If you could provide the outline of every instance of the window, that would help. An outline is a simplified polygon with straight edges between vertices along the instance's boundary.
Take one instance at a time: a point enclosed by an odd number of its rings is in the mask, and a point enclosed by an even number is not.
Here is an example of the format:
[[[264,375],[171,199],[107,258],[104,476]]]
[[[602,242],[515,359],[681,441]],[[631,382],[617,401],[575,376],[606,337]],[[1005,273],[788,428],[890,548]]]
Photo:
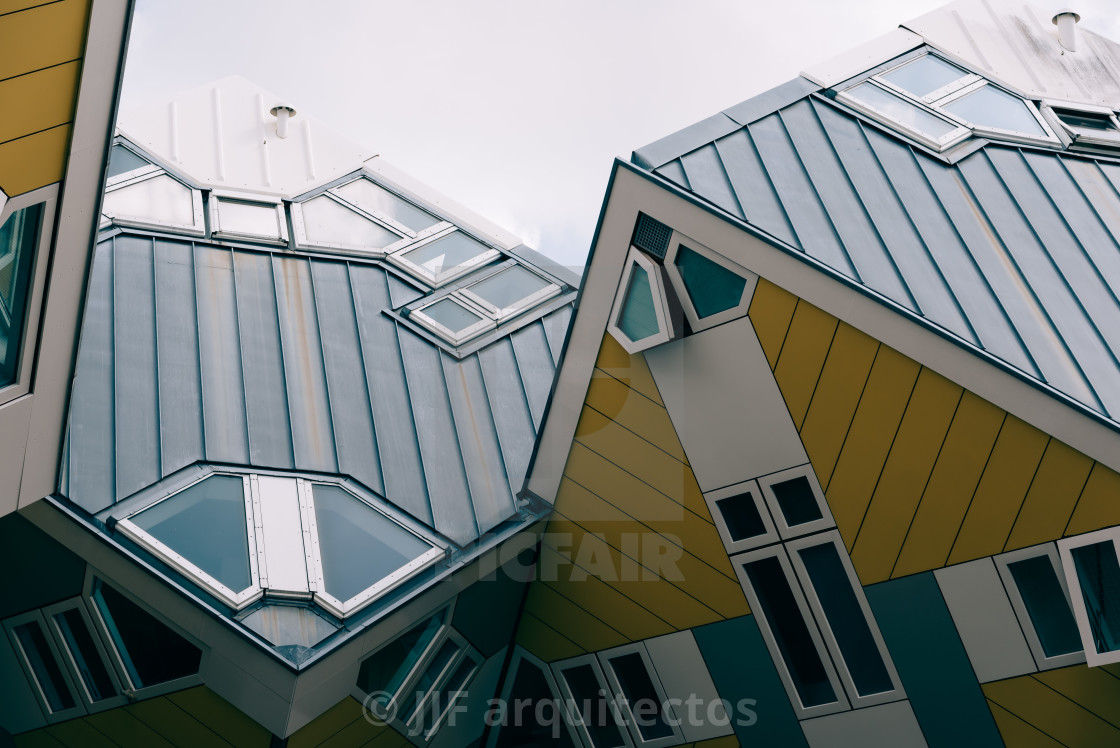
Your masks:
[[[618,706],[612,698],[600,666],[594,655],[586,655],[552,665],[565,701],[565,715],[573,722],[573,726],[590,748],[629,748],[633,745],[624,726],[624,718]]]
[[[533,748],[544,745],[553,745],[559,748],[573,748],[581,744],[570,731],[572,727],[567,720],[562,720],[563,730],[556,722],[556,716],[562,713],[561,700],[556,682],[550,669],[542,662],[517,646],[508,669],[514,676],[507,679],[501,699],[507,706],[500,729],[488,744],[488,748]],[[546,702],[550,704],[550,709],[540,706]]]
[[[121,175],[121,181],[109,181],[103,200],[103,213],[113,221],[120,224],[154,229],[167,228],[186,233],[198,235],[205,235],[205,226],[201,191],[189,187],[161,170],[141,170]]]
[[[547,280],[521,265],[513,264],[504,268],[482,280],[466,286],[462,291],[464,295],[490,313],[497,322],[513,316],[525,309],[558,294],[561,290],[558,285]]]
[[[1018,550],[995,557],[996,566],[1037,665],[1041,669],[1061,667],[1085,661],[1083,649],[1056,547],[1052,543],[1043,546]]]
[[[686,316],[693,331],[699,331],[745,315],[758,277],[701,244],[674,231],[665,260],[666,271],[682,304]]]
[[[635,644],[600,653],[599,658],[612,689],[616,704],[620,706],[624,721],[628,727],[635,745],[652,747],[678,745],[684,740],[679,721],[673,712],[643,644]]]
[[[1059,141],[1032,104],[984,79],[933,54],[928,53],[884,72],[870,77],[838,93],[838,98],[889,126],[900,127],[927,146],[939,151],[961,142],[973,131],[978,134],[1047,145],[1058,145]]]
[[[500,256],[498,251],[457,230],[451,230],[390,255],[390,260],[411,274],[432,286],[440,286]]]
[[[629,353],[633,354],[668,341],[674,337],[675,333],[659,267],[639,250],[631,247],[614,302],[607,330]]]
[[[418,234],[440,223],[438,218],[394,194],[367,178],[359,178],[333,190],[333,192],[364,211],[407,235],[414,237]]]
[[[154,171],[159,167],[154,167],[149,161],[128,147],[120,143],[116,143],[111,147],[107,175],[107,182],[121,181],[122,175],[129,177],[138,176],[141,170],[149,170]]]
[[[758,478],[758,483],[769,506],[780,535],[786,539],[835,526],[822,491],[810,466],[802,466]]]
[[[1118,559],[1116,542],[1120,534],[1120,527],[1103,530],[1061,540],[1058,544],[1061,560],[1087,662],[1091,666],[1120,662],[1120,563]]]
[[[65,659],[73,672],[78,673],[77,683],[80,687],[84,698],[90,704],[108,702],[120,703],[120,687],[116,676],[107,665],[108,657],[96,635],[88,614],[80,599],[55,605],[43,611],[49,621],[53,632],[66,655]]]
[[[333,615],[344,617],[443,557],[445,551],[409,521],[362,498],[342,485],[289,477],[265,475],[236,475],[213,472],[155,500],[143,495],[113,510],[121,515],[114,527],[132,540],[198,584],[228,606],[239,610],[265,595],[268,599],[312,600]]]
[[[453,345],[458,345],[496,326],[494,322],[479,312],[468,308],[464,303],[450,296],[446,296],[410,311],[408,316],[447,340]]]
[[[380,256],[386,249],[407,241],[403,234],[397,233],[354,208],[332,194],[326,193],[302,203],[293,203],[292,208],[292,221],[295,234],[296,246],[304,248],[319,248],[363,252]]]
[[[18,209],[13,209],[15,201],[8,204],[9,211],[0,211],[0,331],[0,388],[8,386],[23,378],[20,374],[30,375],[30,361],[22,355],[35,281],[34,269],[45,211],[44,204],[34,204]]]
[[[282,203],[242,199],[232,196],[212,194],[209,202],[212,234],[219,238],[243,238],[274,243],[287,244],[288,238],[286,214]]]
[[[1075,146],[1099,147],[1113,149],[1120,147],[1120,122],[1113,111],[1107,109],[1062,107],[1054,104],[1049,110],[1058,125],[1070,136]]]
[[[8,620],[4,625],[14,649],[48,721],[56,721],[83,714],[85,710],[79,703],[70,676],[61,666],[62,659],[57,645],[48,634],[41,615],[37,610]]]
[[[763,504],[763,495],[756,481],[752,480],[705,494],[705,498],[729,555],[753,548],[778,542],[780,538],[769,513]]]

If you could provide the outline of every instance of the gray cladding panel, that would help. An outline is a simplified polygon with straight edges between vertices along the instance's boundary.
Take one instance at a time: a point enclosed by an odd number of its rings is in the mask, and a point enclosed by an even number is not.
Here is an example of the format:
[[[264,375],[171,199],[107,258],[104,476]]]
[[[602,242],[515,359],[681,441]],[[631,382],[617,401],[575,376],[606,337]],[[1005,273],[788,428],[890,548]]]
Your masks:
[[[716,149],[709,145],[681,157],[681,161],[692,190],[702,193],[709,200],[736,217],[743,218],[743,213]]]
[[[788,217],[782,204],[777,198],[754,145],[746,130],[742,129],[718,141],[714,144],[727,171],[728,177],[749,222],[792,246],[799,246]]]
[[[333,472],[353,478],[428,525],[463,544],[516,513],[513,494],[520,489],[570,312],[566,307],[459,361],[393,321],[383,310],[418,298],[421,292],[376,265],[240,250],[123,234],[100,243],[96,251],[72,407],[68,451],[68,496],[93,513],[185,466],[204,461],[261,467]]]

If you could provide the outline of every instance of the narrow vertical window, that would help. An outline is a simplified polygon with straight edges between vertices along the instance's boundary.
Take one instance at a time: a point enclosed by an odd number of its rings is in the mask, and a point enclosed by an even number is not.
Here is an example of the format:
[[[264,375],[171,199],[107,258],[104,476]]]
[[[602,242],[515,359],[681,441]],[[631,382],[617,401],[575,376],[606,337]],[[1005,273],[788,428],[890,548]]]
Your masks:
[[[30,288],[35,249],[39,236],[43,205],[36,204],[12,213],[0,228],[0,388],[15,382],[18,376]]]
[[[52,651],[42,627],[38,621],[31,621],[13,626],[12,632],[38,687],[44,702],[51,714],[75,708],[77,704],[70,690],[62,670]]]
[[[75,607],[54,614],[53,619],[84,686],[90,702],[96,702],[117,696],[117,689],[99,652],[90,630],[79,609]]]
[[[1049,555],[1042,555],[1006,564],[1039,641],[1044,657],[1049,658],[1081,651],[1082,646],[1073,614]]]

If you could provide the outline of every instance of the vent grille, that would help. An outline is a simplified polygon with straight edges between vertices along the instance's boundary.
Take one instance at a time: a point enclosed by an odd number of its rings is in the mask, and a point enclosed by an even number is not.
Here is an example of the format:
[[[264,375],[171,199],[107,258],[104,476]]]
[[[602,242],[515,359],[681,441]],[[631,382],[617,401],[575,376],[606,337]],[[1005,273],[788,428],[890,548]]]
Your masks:
[[[668,226],[640,212],[635,228],[632,244],[638,248],[662,261],[665,257],[673,230]]]

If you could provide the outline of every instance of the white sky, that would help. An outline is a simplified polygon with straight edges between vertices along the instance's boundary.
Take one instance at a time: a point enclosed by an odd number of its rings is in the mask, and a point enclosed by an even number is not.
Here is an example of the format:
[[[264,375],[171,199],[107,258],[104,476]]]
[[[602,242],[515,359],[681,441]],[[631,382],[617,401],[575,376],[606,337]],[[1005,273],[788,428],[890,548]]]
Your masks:
[[[373,149],[395,165],[521,237],[527,243],[570,267],[584,265],[614,157],[629,159],[631,151],[792,78],[803,69],[893,29],[902,22],[942,5],[944,0],[781,0],[769,3],[728,0],[344,0],[193,0],[189,3],[137,0],[121,104],[125,109],[236,73],[287,99],[299,111]],[[1083,26],[1120,40],[1116,0],[1078,0]],[[1035,0],[1045,10],[1057,10],[1058,3]]]

